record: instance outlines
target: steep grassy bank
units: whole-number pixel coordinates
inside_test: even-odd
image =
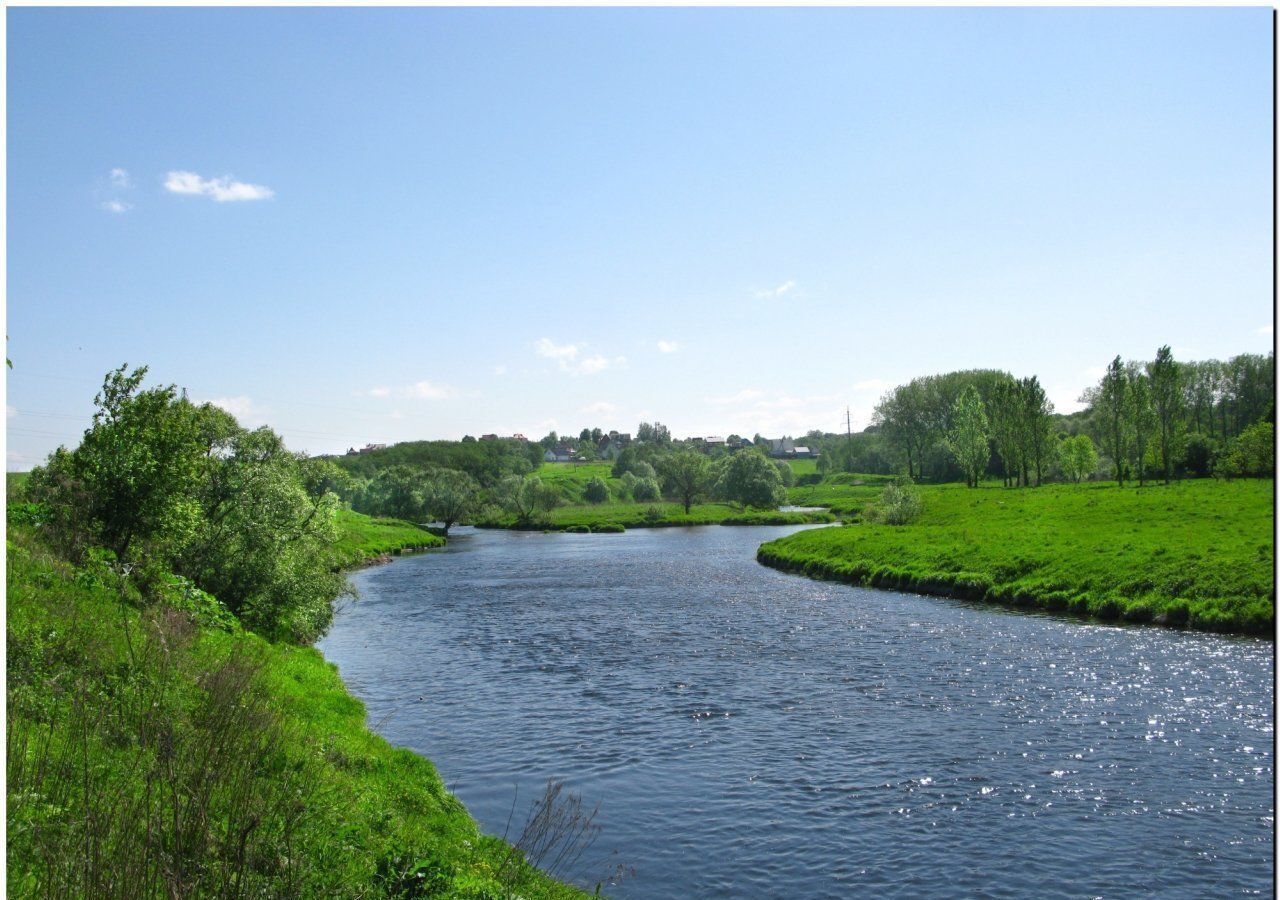
[[[898,527],[864,524],[808,531],[764,544],[757,553],[760,563],[818,578],[1036,607],[1093,616],[1251,634],[1274,633],[1274,546],[1273,481],[1196,481],[1136,489],[1106,483],[1007,490],[995,485],[970,490],[959,484],[923,488],[924,514],[917,523]]]
[[[72,567],[56,559],[27,527],[10,525],[7,568],[8,726],[8,880],[10,896],[158,897],[162,896],[571,897],[582,894],[535,871],[503,841],[483,835],[425,758],[391,746],[367,730],[363,706],[346,692],[334,668],[315,649],[266,641],[243,630],[209,598],[176,581],[163,603],[143,603],[132,585],[105,566]]]
[[[445,539],[414,524],[397,519],[375,518],[349,510],[341,509],[336,512],[340,539],[333,545],[334,564],[341,568],[347,568],[390,554],[419,551],[444,546]]]

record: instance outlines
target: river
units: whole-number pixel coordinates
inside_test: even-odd
[[[1107,626],[928,597],[816,582],[756,564],[755,547],[796,527],[711,527],[589,535],[461,530],[445,549],[355,574],[361,599],[342,610],[321,648],[369,711],[370,724],[390,741],[426,755],[487,832],[502,834],[516,804],[514,832],[549,777],[562,778],[598,811],[601,835],[573,877],[591,887],[609,864],[620,861],[635,871],[605,892],[617,897],[1201,897],[1272,893],[1273,876],[1273,646],[1270,642],[1150,628]]]

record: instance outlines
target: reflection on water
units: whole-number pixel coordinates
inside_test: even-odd
[[[322,647],[388,740],[426,754],[487,831],[503,832],[518,784],[522,805],[553,775],[601,806],[599,850],[615,850],[637,873],[610,892],[619,897],[1102,896],[1200,897],[1272,891],[1272,644],[1156,629],[1099,626],[930,598],[814,582],[756,565],[758,543],[797,529],[708,527],[591,535],[463,531],[445,550],[355,575],[362,599],[342,613]]]

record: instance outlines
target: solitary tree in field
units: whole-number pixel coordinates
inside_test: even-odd
[[[433,473],[427,481],[423,491],[425,498],[425,510],[432,519],[442,523],[446,535],[453,524],[469,515],[474,509],[478,501],[479,485],[468,475],[457,470],[443,469]]]
[[[976,487],[989,459],[988,424],[981,398],[973,386],[967,386],[955,403],[952,419],[952,426],[945,439],[946,445],[966,475],[966,482],[969,487]]]
[[[1155,360],[1147,366],[1151,390],[1151,401],[1156,427],[1156,436],[1165,484],[1170,481],[1177,438],[1185,407],[1181,381],[1181,367],[1174,361],[1169,345],[1160,347]]]
[[[1130,424],[1130,413],[1128,401],[1128,378],[1121,358],[1117,356],[1109,365],[1101,383],[1095,402],[1095,406],[1099,415],[1103,447],[1113,461],[1115,477],[1119,485],[1123,486],[1124,468],[1128,450]]]
[[[494,487],[495,498],[502,508],[515,515],[519,524],[528,524],[543,518],[560,503],[559,491],[553,486],[532,475],[526,476],[512,475],[504,478]]]
[[[664,486],[668,493],[682,501],[686,515],[690,511],[691,505],[709,489],[711,479],[710,464],[706,456],[694,450],[682,450],[665,457],[660,463],[659,467]]]
[[[772,508],[785,501],[786,493],[776,467],[762,453],[752,450],[746,450],[735,454],[727,459],[714,491],[717,496],[745,507]]]

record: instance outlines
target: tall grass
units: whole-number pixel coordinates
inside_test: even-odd
[[[573,897],[581,893],[544,875],[500,839],[483,835],[424,758],[391,747],[366,729],[364,707],[346,692],[334,669],[313,648],[270,643],[237,627],[206,627],[188,612],[142,601],[126,579],[106,571],[77,570],[53,558],[27,528],[11,526],[8,550],[7,808],[9,896],[144,897]]]

